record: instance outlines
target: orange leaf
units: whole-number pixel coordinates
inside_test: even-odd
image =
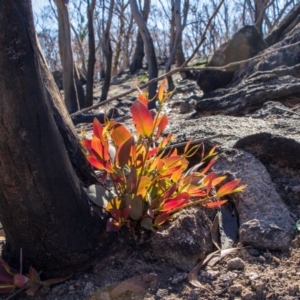
[[[91,165],[97,169],[102,170],[104,170],[110,173],[114,172],[109,162],[102,161],[98,160],[95,156],[89,155],[86,157],[88,161]]]
[[[162,115],[164,116],[159,117],[158,122],[158,126],[155,138],[156,141],[161,135],[168,123],[168,117],[166,115]]]
[[[96,152],[99,157],[105,161],[109,160],[110,158],[108,150],[108,143],[104,143],[107,144],[104,146],[100,140],[95,136],[94,136],[91,142],[91,148]]]
[[[135,101],[131,107],[132,118],[138,133],[143,136],[150,137],[153,131],[153,119],[150,112],[149,111],[140,101]]]
[[[237,187],[240,182],[240,179],[236,180],[234,180],[225,184],[222,186],[220,188],[217,192],[217,197],[221,197],[225,195],[229,194]]]
[[[138,97],[138,101],[139,101],[144,104],[145,107],[148,108],[148,101],[147,94],[145,93],[141,93]]]
[[[202,205],[205,207],[208,208],[213,208],[218,207],[226,203],[228,201],[226,200],[219,200],[221,201],[207,203]]]
[[[210,151],[208,155],[208,157],[215,155],[215,149],[216,149],[218,145],[215,145]]]
[[[247,184],[243,184],[245,185],[242,185],[233,190],[231,193],[235,193],[242,192],[247,186]]]
[[[131,134],[129,131],[126,127],[119,123],[115,123],[112,128],[111,136],[115,145],[118,147],[133,136]]]
[[[96,118],[94,118],[93,123],[93,132],[96,137],[101,140],[102,140],[103,134],[103,127],[99,120]]]
[[[158,98],[159,102],[162,102],[164,99],[164,95],[166,83],[166,77],[165,77],[162,82],[159,88],[158,94]]]
[[[215,173],[210,173],[210,174],[206,176],[205,181],[205,182],[208,181],[207,185],[206,186],[206,191],[207,195],[209,194],[211,190],[212,184],[213,179],[215,179],[216,175]]]
[[[202,170],[200,174],[203,175],[208,171],[209,171],[209,170],[216,161],[217,161],[218,157],[219,156],[215,156],[204,169],[205,170]]]
[[[130,137],[129,139],[121,144],[117,150],[116,156],[116,160],[118,164],[121,168],[128,164],[128,162],[130,158],[131,149],[133,141]]]
[[[220,183],[227,178],[225,177],[227,176],[221,176],[219,177],[218,177],[214,179],[213,178],[212,185],[214,186],[218,185]]]
[[[192,138],[190,138],[188,142],[186,144],[184,150],[184,154],[188,152],[187,151],[192,141]]]

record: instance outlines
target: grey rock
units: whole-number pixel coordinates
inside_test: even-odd
[[[288,287],[289,295],[291,296],[295,296],[299,294],[299,285],[297,284],[293,284]]]
[[[243,300],[250,300],[255,299],[254,296],[255,298],[255,294],[251,291],[248,289],[244,289],[242,292],[241,296]]]
[[[230,271],[220,276],[220,280],[227,284],[230,284],[237,276],[238,275],[234,273]]]
[[[194,103],[188,101],[184,101],[180,103],[179,110],[180,113],[183,114],[191,112],[194,106]]]
[[[251,272],[245,275],[248,277],[250,281],[253,281],[259,278],[260,277],[257,273],[253,272]]]
[[[252,281],[251,284],[252,287],[256,292],[261,293],[266,289],[266,286],[264,282],[260,281]]]
[[[99,300],[110,300],[111,298],[108,292],[104,292],[99,295]]]
[[[196,104],[196,110],[200,112],[204,111],[212,113],[232,114],[250,111],[253,111],[253,106],[261,105],[265,102],[275,100],[279,101],[299,94],[300,88],[300,81],[298,77],[300,67],[298,55],[300,47],[299,43],[300,37],[300,27],[299,22],[292,31],[285,35],[283,40],[262,52],[266,55],[258,56],[247,63],[241,66],[240,70],[236,71],[230,84],[226,85],[226,89],[210,90],[201,101]],[[211,85],[211,79],[207,76],[203,76],[204,84]],[[225,76],[224,73],[219,76]]]
[[[241,258],[237,257],[235,258],[233,258],[227,261],[227,268],[230,270],[237,270],[244,269],[245,267],[245,263]]]
[[[74,291],[75,289],[74,285],[70,285],[68,289],[70,291]]]
[[[248,248],[248,253],[253,256],[257,257],[261,254],[260,253],[257,249],[251,248],[249,250]]]
[[[186,83],[183,85],[182,83],[176,87],[176,92],[179,93],[190,93],[194,91],[194,90],[198,88],[197,87],[195,83]]]
[[[266,258],[264,256],[261,256],[257,257],[257,262],[261,263],[265,263],[266,262]]]
[[[156,293],[156,299],[164,299],[167,295],[168,297],[168,290],[166,289],[158,289]]]
[[[201,271],[199,274],[200,277],[203,278],[210,280],[214,280],[217,279],[220,274],[220,273],[221,272],[212,270],[209,270],[205,271]]]
[[[87,296],[92,292],[94,291],[94,284],[91,282],[87,282],[85,285],[84,289],[83,290],[83,295]]]
[[[177,284],[183,281],[187,278],[188,274],[186,273],[179,273],[175,274],[172,278],[171,276],[170,280],[172,284]]]
[[[298,186],[294,186],[291,188],[294,193],[300,193],[300,185],[296,185]]]
[[[266,253],[263,253],[264,258],[267,259],[271,259],[272,257],[272,255],[268,252],[264,252]]]
[[[151,246],[153,249],[153,255],[170,263],[184,271],[190,271],[196,264],[199,258],[204,257],[206,253],[212,252],[213,246],[210,235],[210,230],[212,223],[203,210],[199,207],[192,207],[183,210],[176,214],[174,221],[165,225],[159,230],[159,234],[156,234],[150,241]]]
[[[219,48],[214,54],[208,66],[223,66],[232,62],[240,61],[245,60],[254,56],[259,52],[265,49],[267,46],[260,35],[257,30],[254,26],[245,26],[236,33],[234,34],[232,38],[228,43],[222,44]],[[197,81],[197,83],[203,92],[206,93],[210,92],[218,88],[224,87],[232,80],[234,73],[238,68],[238,66],[236,66],[225,72],[221,71],[209,70],[205,70],[201,71]]]
[[[233,284],[233,285],[229,287],[228,291],[230,292],[228,293],[238,293],[242,292],[243,288],[243,286],[241,284],[237,283],[238,284]]]
[[[131,107],[132,105],[132,101],[128,100],[124,100],[124,98],[122,101],[121,99],[115,107],[118,108]]]
[[[247,245],[251,245],[258,248],[264,248],[274,250],[284,250],[288,249],[291,243],[293,234],[293,223],[288,210],[277,192],[265,167],[256,159],[250,154],[241,150],[230,150],[221,154],[219,159],[212,169],[218,173],[225,173],[230,174],[232,178],[241,178],[241,184],[247,184],[246,189],[241,193],[232,196],[234,199],[235,205],[239,215],[240,226],[239,231],[240,242]]]

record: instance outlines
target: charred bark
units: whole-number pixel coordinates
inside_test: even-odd
[[[88,64],[87,79],[86,90],[85,107],[89,107],[93,105],[93,88],[94,80],[93,82],[94,74],[94,68],[96,60],[95,51],[95,37],[93,21],[94,19],[94,12],[96,1],[97,0],[92,0],[91,4],[88,0],[88,7],[87,11],[88,19],[88,33],[89,53]]]
[[[31,265],[38,270],[49,272],[63,272],[68,273],[86,265],[98,254],[99,238],[104,230],[104,225],[100,218],[92,209],[77,177],[68,154],[73,153],[73,164],[82,156],[76,143],[74,129],[63,105],[52,77],[38,52],[38,48],[35,36],[31,6],[31,1],[17,1],[5,0],[0,3],[0,26],[1,30],[0,41],[0,67],[2,71],[0,75],[0,170],[2,179],[0,183],[0,219],[5,231],[7,242],[3,257],[11,262],[19,261],[20,247],[23,251],[23,259],[26,266]],[[84,171],[78,165],[77,170],[85,177]]]

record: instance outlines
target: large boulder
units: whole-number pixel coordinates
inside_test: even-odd
[[[191,207],[178,212],[174,217],[175,221],[166,224],[160,228],[159,232],[152,237],[150,241],[153,251],[153,255],[158,258],[163,259],[178,268],[185,271],[189,271],[194,267],[198,260],[204,258],[206,254],[212,252],[213,248],[213,244],[211,238],[211,229],[212,223],[206,214],[204,210],[199,207]]]
[[[230,41],[220,46],[220,47],[214,54],[211,60],[207,66],[214,67],[221,67],[233,62],[242,61],[250,58],[254,56],[258,53],[264,50],[267,46],[263,39],[257,30],[254,26],[245,26],[236,33],[235,33]],[[226,71],[208,70],[204,70],[200,72],[197,81],[197,83],[203,92],[203,93],[207,93],[219,88],[223,88],[232,80],[234,73],[238,68],[237,66],[231,68]]]
[[[300,88],[300,59],[299,55],[300,47],[300,26],[299,22],[296,26],[291,28],[288,32],[284,31],[280,41],[276,43],[249,61],[241,65],[239,69],[235,72],[231,83],[227,85],[226,89],[220,89],[207,93],[202,97],[198,97],[198,102],[195,107],[196,111],[202,114],[217,114],[242,115],[260,109],[265,102],[270,101],[290,101],[299,98]],[[299,5],[296,11],[300,11],[300,3]],[[286,18],[291,21],[289,16]]]
[[[238,213],[240,226],[239,229],[239,239],[242,244],[264,249],[275,250],[286,250],[290,247],[294,233],[293,224],[293,220],[287,207],[283,202],[281,196],[277,193],[275,185],[272,181],[270,176],[265,167],[254,157],[250,154],[241,150],[229,150],[221,154],[219,159],[212,169],[218,173],[225,173],[233,178],[241,178],[243,184],[248,184],[244,192],[233,196],[236,208]]]

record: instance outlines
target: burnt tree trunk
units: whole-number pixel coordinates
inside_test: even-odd
[[[104,52],[105,52],[106,64],[106,71],[104,79],[100,101],[104,101],[107,99],[107,95],[109,90],[111,77],[112,65],[113,53],[112,51],[110,38],[108,37],[105,48],[106,48]]]
[[[149,80],[158,77],[158,69],[155,51],[153,41],[145,21],[143,17],[139,11],[136,0],[130,0],[130,4],[133,16],[139,28],[139,32],[141,33],[145,47],[146,52],[146,56],[148,67]],[[148,95],[149,99],[155,99],[157,91],[157,82],[156,82],[149,85],[148,90]],[[149,108],[152,109],[156,107],[155,100],[150,102],[149,103]]]
[[[143,59],[145,54],[144,49],[144,43],[141,35],[140,32],[138,32],[136,42],[136,46],[135,50],[129,69],[131,74],[135,74],[137,71],[142,69],[143,67]]]
[[[75,132],[67,112],[61,101],[57,88],[39,52],[34,30],[31,0],[2,0],[0,4],[0,45],[0,69],[0,114],[1,118],[0,133],[0,219],[5,231],[7,242],[3,257],[11,262],[18,261],[21,247],[23,251],[23,259],[26,266],[31,265],[38,270],[49,272],[69,272],[86,265],[97,253],[98,239],[105,226],[98,215],[94,213],[82,188],[76,172],[87,182],[93,181],[93,176],[86,178],[88,167],[82,168],[76,163],[83,159],[75,139]],[[73,167],[72,163],[78,166],[76,171]]]
[[[145,55],[144,46],[145,48],[144,43],[140,29],[138,25],[139,29],[137,35],[135,51],[130,66],[130,72],[131,74],[135,74],[135,73],[143,68],[143,60]],[[143,10],[141,11],[141,15],[145,23],[146,25],[150,11],[150,0],[145,0]]]
[[[85,107],[89,107],[93,105],[93,88],[94,80],[93,82],[94,74],[94,68],[96,60],[95,53],[95,37],[93,21],[94,19],[94,12],[96,1],[97,0],[92,0],[91,4],[88,0],[88,7],[87,11],[88,19],[88,35],[89,51],[88,64],[87,79],[86,90]]]
[[[106,62],[106,69],[104,81],[100,98],[100,101],[105,101],[107,98],[108,93],[110,85],[112,68],[112,63],[113,53],[111,45],[110,32],[111,25],[112,21],[113,12],[114,4],[114,0],[111,0],[110,3],[108,16],[107,20],[106,27],[103,33],[103,51],[105,56]]]
[[[69,12],[68,8],[69,0],[55,0],[56,6],[57,6],[59,29],[59,50],[62,64],[63,68],[63,81],[64,97],[67,108],[70,113],[76,112],[80,107],[77,90],[75,77],[76,75],[74,62],[73,57],[73,53],[71,45],[71,30],[69,16]]]

